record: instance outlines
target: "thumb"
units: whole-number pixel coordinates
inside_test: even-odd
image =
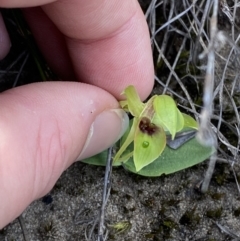
[[[53,186],[63,171],[76,160],[93,155],[107,148],[115,142],[124,132],[128,124],[128,119],[126,115],[119,107],[117,100],[106,91],[90,85],[72,82],[47,82],[32,84],[16,88],[5,92],[0,95],[1,108],[0,113],[0,196],[1,203],[0,208],[0,229],[15,218],[34,200],[46,194]]]

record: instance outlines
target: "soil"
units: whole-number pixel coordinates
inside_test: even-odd
[[[200,194],[199,185],[205,172],[207,162],[168,176],[163,176],[156,178],[144,178],[127,172],[121,167],[113,168],[111,193],[106,210],[106,225],[110,233],[107,240],[128,241],[137,240],[141,241],[180,240],[204,240],[208,241],[235,240],[220,229],[218,224],[236,235],[240,236],[239,224],[240,214],[240,199],[235,180],[227,164],[218,164],[215,171],[209,190],[206,194]],[[29,239],[38,241],[49,240],[58,240],[79,241],[86,240],[84,232],[89,232],[98,215],[99,209],[101,205],[103,184],[103,179],[105,171],[104,167],[86,165],[79,162],[70,167],[62,176],[56,184],[53,190],[45,197],[32,203],[22,215],[25,223]],[[2,231],[2,240],[23,240],[22,233],[19,223],[16,219]]]
[[[128,172],[121,167],[113,168],[111,193],[106,207],[105,220],[106,227],[109,232],[108,241],[209,241],[240,240],[240,197],[236,180],[240,180],[239,166],[235,164],[236,179],[229,163],[218,162],[207,193],[203,194],[200,191],[200,186],[206,172],[208,161],[202,163],[193,167],[170,175],[153,178],[142,177]],[[81,241],[88,240],[89,232],[93,232],[92,240],[97,240],[97,229],[91,230],[98,216],[101,205],[105,168],[85,164],[77,162],[64,172],[50,193],[41,199],[34,202],[23,212],[22,217],[29,240],[38,241]],[[0,241],[24,241],[23,233],[18,218],[0,231]],[[21,53],[21,47],[18,40],[17,48],[14,44],[9,57],[0,63],[0,68],[3,69]],[[22,84],[21,79],[32,79],[34,71],[27,71],[28,67],[33,70],[31,55],[23,72],[24,77],[20,77],[18,84]],[[1,82],[1,91],[11,87],[16,77],[10,78],[8,73]],[[147,8],[149,2],[145,1],[143,8]],[[230,32],[229,27],[226,26],[225,30]],[[15,71],[20,68],[16,64]]]

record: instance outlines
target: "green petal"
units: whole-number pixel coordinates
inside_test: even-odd
[[[128,110],[128,101],[126,100],[122,100],[124,101],[120,101],[119,103],[122,109],[127,110]]]
[[[145,104],[143,103],[142,102],[135,89],[134,86],[129,85],[124,91],[123,94],[126,96],[127,100],[126,99],[127,105],[128,110],[133,116],[138,117],[139,117],[142,112],[144,108]],[[126,105],[124,102],[125,106],[127,106]]]
[[[198,129],[198,124],[196,120],[190,116],[186,114],[182,113],[184,120],[184,127],[189,127],[194,129]]]
[[[156,97],[153,102],[153,105],[157,115],[158,115],[159,119],[162,123],[166,130],[168,130],[172,136],[172,139],[174,139],[176,133],[179,128],[180,125],[181,127],[181,118],[179,114],[179,112],[177,108],[174,100],[169,96],[165,95],[160,95],[162,96],[156,96]]]
[[[166,145],[166,135],[164,130],[161,126],[157,126],[152,123],[151,122],[150,127],[146,127],[146,128],[141,130],[139,127],[141,124],[142,119],[141,119],[138,124],[138,128],[137,127],[134,139],[134,151],[133,158],[136,169],[137,172],[141,170],[141,169],[151,163],[157,158],[160,156],[164,149]],[[151,128],[153,128],[153,131],[151,131]]]
[[[154,95],[156,96],[151,97],[147,102],[144,107],[143,110],[140,115],[140,118],[146,117],[150,119],[151,122],[155,116],[156,113],[153,105],[154,99],[158,96]]]
[[[178,132],[182,130],[184,126],[185,121],[184,120],[183,113],[180,112],[178,108],[177,111],[177,125],[176,132]]]
[[[120,157],[117,162],[113,162],[113,166],[118,166],[128,161],[129,161],[129,160],[133,155],[133,151],[129,153],[123,155],[123,157]]]
[[[124,142],[121,146],[120,148],[113,159],[113,162],[122,162],[122,160],[124,157],[121,158],[121,156],[126,149],[131,143],[132,142],[133,142],[135,134],[136,128],[137,128],[138,120],[137,118],[134,118],[133,123],[131,127],[130,131]]]

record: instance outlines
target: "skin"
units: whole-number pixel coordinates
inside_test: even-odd
[[[131,84],[135,86],[143,100],[149,95],[153,85],[154,75],[149,34],[145,18],[136,0],[89,1],[77,0],[60,0],[56,1],[42,0],[0,0],[0,7],[14,8],[19,7],[23,8],[24,15],[42,52],[49,64],[64,81],[37,83],[11,89],[0,94],[0,201],[0,229],[20,215],[31,202],[43,196],[49,192],[60,176],[73,162],[95,154],[105,149],[111,145],[123,134],[128,120],[125,114],[119,109],[118,100],[123,98],[120,94],[126,86]],[[0,59],[5,57],[10,47],[9,36],[0,17]],[[76,80],[80,82],[71,82]]]

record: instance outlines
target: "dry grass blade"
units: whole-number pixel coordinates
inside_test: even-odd
[[[218,223],[216,223],[216,224],[220,230],[228,235],[232,238],[234,238],[234,241],[240,241],[240,237],[237,235],[232,231]]]
[[[210,120],[212,116],[213,106],[213,93],[214,89],[215,57],[215,48],[218,43],[219,39],[217,24],[218,6],[218,0],[213,1],[213,13],[211,18],[210,29],[210,36],[211,36],[209,44],[207,56],[208,56],[208,60],[204,86],[203,107],[200,117],[200,123],[199,130],[197,134],[198,139],[203,145],[212,146],[217,149],[217,142],[215,134],[212,130],[210,123]],[[214,171],[217,157],[215,152],[211,157],[209,163],[208,169],[206,173],[202,185],[201,190],[204,194],[207,190]],[[209,0],[207,6],[210,7],[210,2]]]
[[[146,16],[151,19],[150,13],[154,11],[154,17],[157,11],[156,6],[160,6],[165,15],[165,20],[159,27],[151,21],[151,37],[154,48],[156,67],[160,69],[156,74],[155,79],[162,89],[161,93],[170,93],[179,100],[179,106],[186,109],[201,121],[198,136],[200,142],[211,146],[217,149],[222,145],[227,150],[231,152],[238,166],[237,155],[239,148],[239,143],[234,143],[226,137],[226,133],[221,130],[227,127],[239,140],[238,130],[240,123],[238,110],[240,105],[235,101],[239,83],[240,76],[239,71],[240,62],[238,57],[240,52],[238,47],[240,34],[235,38],[237,28],[235,21],[237,9],[240,5],[238,1],[234,0],[232,6],[228,5],[227,1],[209,0],[194,1],[182,0],[181,3],[169,0],[163,1],[151,1]],[[203,92],[203,107],[199,106],[186,83],[186,81],[191,81],[195,83],[197,91],[201,92],[201,78],[205,71],[205,78]],[[219,29],[218,17],[221,13],[229,19],[232,29],[232,39],[223,31]],[[211,159],[206,176],[203,182],[202,191],[206,192],[218,157],[216,153]],[[226,114],[225,107],[227,97],[236,120],[232,123],[224,119]],[[171,39],[179,39],[175,55],[169,59],[170,48],[177,44]],[[184,75],[180,71],[183,56],[185,55],[188,50],[188,57],[186,60]],[[226,78],[229,78],[229,72],[233,72],[234,79],[231,86],[226,84]],[[211,123],[211,119],[218,119],[217,127]],[[160,70],[168,71],[168,75],[163,77]],[[222,52],[230,46],[232,48],[226,53]],[[176,90],[176,81],[182,90]],[[217,102],[217,108],[213,107]],[[152,32],[156,29],[155,33]]]
[[[97,241],[104,241],[107,239],[108,233],[105,227],[104,221],[105,217],[105,210],[108,199],[110,194],[111,186],[111,182],[112,164],[112,147],[110,147],[108,151],[107,163],[106,165],[104,182],[104,186],[102,200],[102,204],[100,212],[100,217],[98,231],[98,236]]]
[[[24,241],[30,241],[28,233],[26,227],[24,220],[21,214],[18,218],[19,224],[20,224],[23,235]]]
[[[210,24],[211,31],[210,33],[211,37],[207,53],[208,59],[204,87],[203,106],[204,104],[202,111],[201,110],[200,122],[199,133],[198,131],[197,137],[200,142],[207,145],[216,147],[216,140],[215,136],[212,131],[210,125],[210,120],[212,115],[213,103],[214,80],[215,72],[215,47],[217,43],[218,39],[217,17],[218,11],[218,1],[216,0],[213,4],[213,12],[211,20],[211,26]],[[206,54],[205,52],[201,57]]]

